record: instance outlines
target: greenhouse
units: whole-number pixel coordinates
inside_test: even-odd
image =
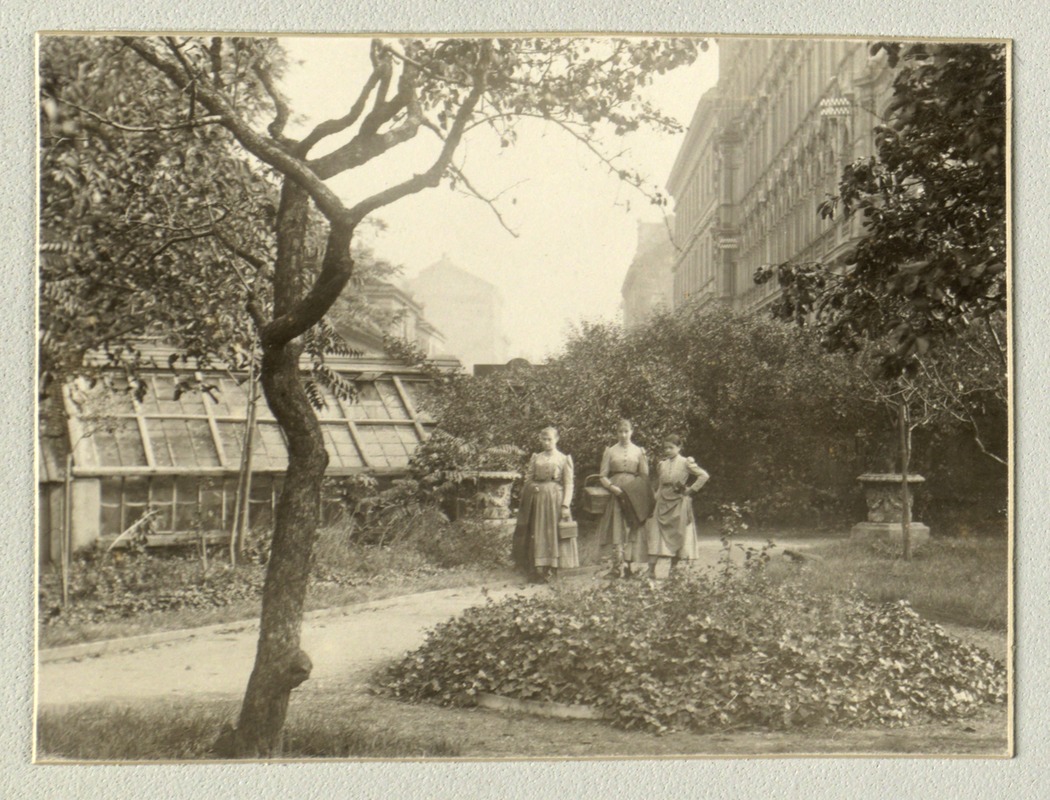
[[[151,546],[226,535],[232,530],[249,413],[248,382],[244,374],[159,369],[139,375],[145,391],[131,392],[123,374],[116,371],[90,386],[81,381],[63,388],[63,409],[43,409],[38,454],[40,555],[43,560],[58,560],[64,530],[68,529],[70,549],[113,540],[149,512],[148,539]],[[349,402],[318,386],[324,405],[317,411],[330,459],[327,475],[342,476],[360,473],[394,477],[407,471],[409,459],[432,423],[417,407],[419,394],[429,379],[416,370],[375,358],[334,360],[328,365],[356,385],[357,396]],[[264,400],[259,399],[252,428],[247,521],[249,527],[268,527],[288,460],[283,434]],[[180,391],[179,383],[187,378],[211,388],[206,391]]]

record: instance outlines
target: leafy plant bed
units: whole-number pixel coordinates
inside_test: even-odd
[[[62,606],[61,578],[57,569],[42,570],[39,581],[40,643],[46,647],[257,618],[265,569],[256,555],[231,569],[224,548],[215,548],[209,555],[207,566],[191,551],[104,553],[100,550],[78,554],[70,574],[69,603]],[[464,564],[464,559],[448,557],[468,547],[470,542],[455,542],[435,555],[433,542],[426,553],[408,543],[386,546],[347,544],[338,538],[339,531],[323,530],[311,576],[308,610],[366,601],[393,595],[483,582],[510,575],[509,569],[491,564]]]
[[[435,629],[423,646],[388,669],[378,681],[380,690],[400,699],[475,706],[480,692],[527,700],[594,706],[619,726],[664,732],[682,728],[701,732],[735,728],[785,729],[826,726],[892,726],[966,718],[1007,699],[1005,665],[921,618],[904,602],[877,605],[857,596],[833,593],[813,596],[791,583],[772,581],[759,569],[737,578],[707,573],[679,576],[658,587],[628,581],[588,590],[563,589],[529,598],[519,596],[472,609]]]

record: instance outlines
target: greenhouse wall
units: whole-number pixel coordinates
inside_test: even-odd
[[[104,371],[98,381],[72,383],[62,392],[67,432],[62,445],[73,454],[70,544],[74,550],[114,539],[136,524],[151,545],[178,544],[205,536],[213,540],[227,538],[233,525],[249,406],[246,375],[160,368],[142,373],[138,395],[119,370]],[[392,477],[405,474],[410,458],[433,423],[416,405],[427,380],[416,371],[372,360],[345,360],[329,365],[355,384],[357,395],[353,400],[341,399],[325,388],[316,387],[322,406],[317,413],[330,459],[328,476],[364,473]],[[284,436],[263,399],[259,398],[252,438],[252,477],[248,506],[249,528],[269,529],[288,460]],[[64,529],[65,468],[53,433],[40,437],[40,560],[58,560]],[[185,391],[188,379],[205,390]]]

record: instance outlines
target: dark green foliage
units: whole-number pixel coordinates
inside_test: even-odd
[[[684,729],[703,731],[742,727],[777,729],[823,725],[892,725],[967,717],[985,704],[1006,702],[1005,666],[978,649],[961,643],[917,616],[905,602],[881,605],[833,592],[815,597],[790,585],[766,581],[758,569],[728,580],[701,574],[675,578],[659,590],[642,583],[620,582],[603,588],[512,598],[472,609],[435,629],[422,647],[391,667],[381,679],[382,690],[405,700],[427,700],[449,705],[471,705],[480,691],[524,699],[590,705],[606,711],[616,726],[662,731]]]
[[[40,618],[43,625],[71,626],[132,618],[155,612],[219,608],[260,598],[270,547],[270,534],[253,531],[247,540],[242,564],[233,570],[228,565],[225,546],[210,546],[207,568],[191,550],[118,550],[108,554],[101,548],[84,551],[74,559],[70,573],[70,603],[63,608],[60,572],[52,569],[41,573],[39,591]],[[509,534],[469,516],[451,523],[434,505],[414,503],[384,504],[374,512],[348,516],[321,531],[311,575],[311,586],[358,586],[393,576],[420,576],[469,567],[500,569],[508,565],[510,550]]]
[[[414,540],[413,545],[431,563],[440,568],[453,568],[468,565],[495,568],[508,566],[511,549],[510,531],[496,526],[489,526],[479,519],[468,517],[434,528]]]
[[[912,356],[921,356],[940,338],[954,335],[962,324],[1006,310],[1006,198],[1007,52],[1004,44],[879,44],[872,47],[874,55],[885,49],[891,65],[898,68],[884,125],[875,128],[876,154],[845,167],[837,196],[813,211],[829,218],[838,212],[864,220],[864,234],[842,265],[790,263],[759,269],[758,283],[776,277],[783,292],[773,307],[775,315],[805,323],[814,314],[822,327],[825,340],[832,349],[856,347],[858,340],[894,336],[896,348],[883,365],[887,374],[897,374]]]
[[[542,365],[486,377],[458,376],[442,386],[429,403],[440,428],[460,440],[481,445],[509,443],[533,452],[537,433],[545,424],[558,425],[561,449],[573,456],[579,478],[597,471],[603,449],[614,441],[617,420],[624,416],[634,419],[635,441],[647,449],[651,459],[659,458],[661,437],[675,431],[687,437],[684,450],[713,475],[699,499],[698,511],[705,516],[720,502],[751,502],[756,522],[826,524],[837,519],[852,519],[852,504],[858,497],[854,478],[866,467],[856,462],[855,436],[879,424],[857,401],[863,381],[845,357],[823,353],[812,332],[720,308],[697,309],[689,307],[658,317],[642,328],[626,333],[617,325],[586,325],[572,336],[564,352]]]

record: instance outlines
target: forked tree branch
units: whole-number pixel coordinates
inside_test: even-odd
[[[398,91],[390,101],[375,109],[361,122],[361,130],[350,141],[328,154],[308,163],[319,177],[326,179],[340,173],[360,166],[415,136],[422,122],[422,113],[417,95],[417,71],[413,68],[406,68],[399,77]],[[405,120],[392,129],[380,134],[377,129],[393,118],[401,109],[406,111]],[[379,66],[365,86],[382,81],[382,74]],[[363,105],[367,100],[368,94],[363,92],[358,102]],[[342,128],[350,127],[351,122]]]
[[[334,222],[344,218],[347,210],[337,196],[309,166],[288,152],[278,143],[259,134],[240,116],[223,96],[206,82],[197,81],[199,102],[210,112],[220,118],[220,124],[227,128],[247,151],[285,175],[304,189],[329,221]],[[184,89],[197,77],[192,72],[188,75],[176,64],[163,58],[145,41],[138,37],[122,37],[121,41],[135,52],[145,61],[168,77],[177,88]]]
[[[417,193],[425,188],[438,186],[445,172],[451,164],[453,155],[461,140],[466,126],[474,110],[487,88],[487,79],[486,70],[491,54],[491,44],[484,47],[480,64],[474,75],[474,85],[458,111],[438,157],[428,170],[396,185],[375,194],[359,202],[348,211],[348,217],[355,225],[375,210],[411,194]]]
[[[339,133],[355,124],[362,113],[369,97],[379,80],[379,72],[374,70],[369,77],[356,100],[349,111],[344,117],[328,120],[317,125],[299,144],[296,148],[296,153],[302,158],[306,158],[313,147],[323,139]]]
[[[512,186],[493,197],[487,197],[477,190],[462,169],[451,164],[449,169],[456,177],[468,190],[468,194],[487,204],[497,218],[500,225],[515,238],[519,238],[519,233],[512,229],[505,221],[495,201]],[[424,119],[423,124],[427,129],[433,131],[442,141],[446,138],[438,126],[430,120]]]

